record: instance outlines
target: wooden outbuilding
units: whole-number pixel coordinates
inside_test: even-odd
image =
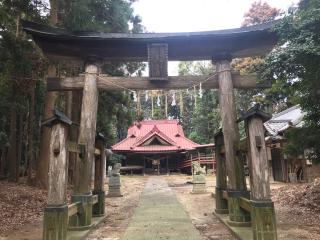
[[[273,115],[271,119],[264,124],[266,131],[267,157],[268,155],[270,176],[276,181],[289,182],[294,182],[301,181],[306,182],[310,181],[315,177],[319,176],[319,170],[320,166],[312,163],[308,156],[309,149],[305,149],[299,153],[295,154],[289,154],[285,152],[286,145],[290,143],[286,136],[292,129],[299,128],[303,128],[304,124],[303,118],[305,114],[299,105],[296,105],[278,113]]]

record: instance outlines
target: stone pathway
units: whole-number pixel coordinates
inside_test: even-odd
[[[169,187],[164,178],[160,176],[150,177],[141,196],[140,202],[124,235],[123,240],[201,240],[200,233],[196,230],[187,214],[184,210],[182,206],[178,201],[175,194]]]

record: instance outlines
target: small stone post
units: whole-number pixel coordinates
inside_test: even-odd
[[[205,176],[206,172],[206,168],[205,167],[201,167],[200,163],[198,161],[194,161],[192,162],[193,176],[193,188],[192,193],[195,194],[199,194],[206,193],[206,180]]]
[[[67,161],[67,149],[66,145],[68,128],[72,123],[68,118],[58,111],[54,111],[54,117],[44,121],[43,125],[51,128],[51,134],[49,148],[49,155],[50,159],[49,163],[48,182],[48,197],[47,206],[44,211],[43,232],[43,240],[67,240],[68,217],[67,194],[67,174],[68,170]]]
[[[120,197],[124,196],[121,194],[121,186],[120,171],[121,165],[120,163],[116,163],[111,171],[111,173],[109,177],[109,189],[107,197]]]
[[[93,207],[93,216],[103,216],[105,213],[105,196],[104,185],[104,181],[106,158],[105,142],[106,140],[104,136],[100,133],[96,135],[96,146],[100,151],[100,155],[96,156],[95,163],[94,187],[93,193],[94,195],[98,195],[98,203],[96,203]]]
[[[253,234],[254,240],[277,240],[276,222],[274,206],[273,202],[271,201],[269,177],[268,163],[265,140],[263,122],[268,120],[272,117],[270,115],[258,110],[259,108],[255,107],[250,110],[241,118],[245,120],[245,124],[247,136],[248,151],[250,172],[251,194],[252,201],[251,213]]]
[[[228,206],[228,200],[223,198],[223,191],[227,191],[227,181],[226,166],[224,157],[221,153],[222,148],[224,144],[223,137],[222,129],[221,129],[216,133],[214,137],[215,141],[215,149],[216,171],[216,184],[215,195],[216,205],[215,212],[218,214],[227,214],[229,213]]]

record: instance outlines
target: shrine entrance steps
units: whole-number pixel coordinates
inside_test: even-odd
[[[201,240],[200,234],[193,225],[189,217],[183,208],[183,207],[178,201],[173,191],[171,190],[163,176],[151,176],[148,181],[142,194],[139,205],[136,210],[122,240],[160,240],[164,239],[169,240]]]

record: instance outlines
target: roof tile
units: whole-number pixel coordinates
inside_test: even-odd
[[[112,146],[112,151],[117,152],[152,152],[181,151],[194,149],[200,145],[196,143],[185,137],[182,127],[177,120],[146,120],[148,121],[135,122],[128,130],[127,138]],[[154,135],[158,136],[170,144],[166,146],[162,145],[152,145],[142,146],[147,140],[154,136]],[[134,135],[136,137],[131,137]]]

